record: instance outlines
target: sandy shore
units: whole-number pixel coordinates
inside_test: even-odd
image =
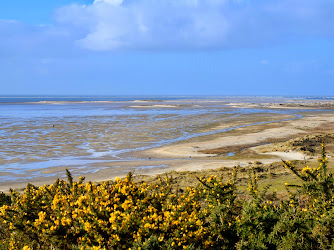
[[[302,118],[294,119],[292,115],[282,114],[246,114],[235,118],[231,115],[217,119],[208,126],[203,126],[203,122],[212,119],[208,110],[207,114],[201,114],[189,129],[201,135],[196,137],[174,142],[169,145],[128,153],[126,160],[111,157],[102,153],[109,148],[111,139],[124,140],[121,130],[111,136],[106,134],[101,138],[101,133],[108,131],[111,122],[99,125],[98,121],[63,123],[56,124],[58,130],[52,128],[51,134],[59,141],[67,141],[66,145],[59,144],[59,154],[64,153],[69,156],[76,155],[79,159],[77,164],[70,164],[65,160],[63,164],[51,168],[47,166],[29,170],[20,176],[24,180],[18,181],[9,179],[0,183],[0,191],[6,191],[10,188],[20,189],[25,187],[28,182],[38,185],[49,184],[53,182],[56,177],[65,178],[65,169],[68,168],[77,177],[77,172],[92,181],[102,181],[125,176],[130,170],[136,174],[146,174],[150,175],[159,174],[173,170],[178,171],[184,171],[205,170],[223,167],[246,166],[251,162],[258,161],[268,164],[282,160],[304,160],[309,158],[300,152],[292,151],[281,152],[268,150],[271,143],[294,138],[319,131],[334,132],[334,112],[330,110],[320,112],[310,110]],[[170,134],[175,125],[188,126],[187,121],[175,120],[174,124],[164,120],[170,116],[159,116],[160,122],[152,125],[165,129],[163,133],[158,132],[168,140],[171,136]],[[231,103],[229,105],[245,108],[268,108],[284,106],[283,109],[296,109],[295,104],[289,104]],[[139,135],[134,131],[132,136],[144,145],[153,138],[149,132],[151,128],[143,121],[140,128],[145,128],[143,133]],[[85,141],[89,141],[94,150],[95,158],[87,153],[83,148],[73,144],[78,139]],[[181,107],[185,104],[153,104],[145,105],[145,108],[170,108]],[[55,155],[55,150],[48,150],[48,144],[44,145],[40,144],[36,149],[43,153],[46,157]],[[231,149],[232,156],[205,152],[216,149],[227,150]],[[233,156],[235,148],[241,148],[249,153],[241,157]],[[314,108],[330,107],[329,103],[323,104],[309,104]],[[14,144],[12,162],[19,161],[19,153],[14,152]],[[41,160],[37,158],[29,157],[26,162],[32,161],[36,164]],[[93,162],[86,166],[80,164],[81,159]],[[132,105],[131,107],[143,108],[144,105]],[[32,177],[35,172],[41,174],[37,177]],[[6,176],[6,172],[1,172],[0,176]],[[130,122],[138,123],[138,119]],[[87,131],[81,135],[80,131]],[[46,123],[45,128],[51,125]],[[194,103],[192,107],[199,105]],[[218,133],[209,132],[222,131]],[[66,128],[66,133],[62,132]]]
[[[228,167],[239,165],[242,166],[247,166],[250,160],[256,161],[259,160],[264,164],[268,164],[283,160],[304,160],[310,158],[310,157],[300,152],[293,151],[285,152],[280,152],[276,151],[272,152],[261,152],[269,146],[257,146],[247,148],[261,155],[268,157],[267,159],[246,159],[228,160],[219,158],[214,154],[204,154],[200,151],[239,145],[244,145],[261,144],[261,142],[265,142],[269,139],[273,141],[286,138],[294,138],[298,136],[308,134],[317,128],[322,127],[326,128],[327,124],[332,124],[328,128],[328,132],[333,132],[334,114],[311,114],[300,119],[291,121],[287,121],[283,123],[279,123],[278,127],[266,129],[263,125],[261,131],[253,133],[247,133],[240,135],[220,136],[218,134],[216,138],[210,140],[186,142],[162,147],[144,152],[144,154],[159,158],[190,158],[194,160],[189,162],[182,166],[173,169],[177,171],[189,171],[209,169],[218,168],[223,166]],[[200,157],[202,160],[198,160]],[[203,160],[205,158],[208,160]]]
[[[298,120],[284,122],[284,126],[280,127],[265,129],[259,132],[240,135],[235,135],[219,137],[211,140],[198,142],[186,142],[181,144],[162,147],[157,149],[153,149],[146,153],[159,156],[160,157],[185,157],[189,156],[194,157],[209,157],[205,154],[199,153],[199,151],[216,148],[225,147],[232,145],[254,144],[269,139],[274,139],[290,137],[300,134],[307,134],[309,130],[317,127],[324,126],[329,123],[334,123],[334,116],[328,116],[328,114],[322,115],[321,114],[315,115],[314,115],[304,117]]]

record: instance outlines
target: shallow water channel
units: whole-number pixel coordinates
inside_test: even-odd
[[[232,108],[222,103],[209,102],[193,103],[179,103],[163,107],[157,107],[153,105],[148,107],[133,107],[134,102],[112,102],[108,103],[52,103],[34,104],[30,103],[12,104],[0,104],[0,182],[9,181],[21,181],[49,175],[60,176],[57,171],[45,171],[45,169],[67,166],[72,167],[76,175],[99,171],[102,167],[92,167],[96,163],[111,162],[140,161],[148,159],[135,158],[132,153],[170,144],[197,137],[221,133],[256,124],[264,124],[273,122],[301,118],[303,110],[283,110]],[[136,166],[138,170],[167,167],[165,164]],[[218,129],[221,124],[227,125],[222,129]]]

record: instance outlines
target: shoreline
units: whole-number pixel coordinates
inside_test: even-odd
[[[172,171],[187,171],[206,170],[224,167],[232,167],[236,165],[247,166],[250,161],[260,160],[263,164],[268,164],[282,160],[302,160],[307,158],[301,152],[275,152],[271,154],[268,152],[261,152],[261,143],[275,142],[275,140],[293,138],[308,134],[325,124],[334,124],[334,119],[333,110],[327,111],[310,111],[303,117],[298,119],[283,121],[278,121],[271,124],[258,124],[238,128],[231,131],[211,134],[192,138],[172,143],[172,144],[142,151],[130,153],[130,156],[134,159],[125,161],[119,160],[110,161],[106,156],[101,161],[87,167],[91,171],[98,171],[94,173],[87,172],[81,175],[86,177],[86,180],[95,181],[102,181],[114,179],[116,176],[123,177],[130,171],[134,171],[137,175],[154,175]],[[251,158],[229,157],[213,154],[201,153],[200,151],[210,150],[235,146],[233,147],[247,145],[247,149],[255,153],[259,158]],[[0,183],[0,191],[7,191],[11,188],[20,189],[24,188],[28,182],[35,185],[52,184],[57,177],[53,176],[41,176],[24,182],[8,181]],[[54,167],[42,169],[43,174],[61,173],[65,176],[65,169],[74,170],[74,179],[78,179],[75,170],[85,166],[75,165],[67,166],[69,165]],[[251,115],[240,122],[238,120],[230,124],[218,124],[218,127],[209,127],[207,132],[213,131],[244,122],[248,122],[251,124],[252,119],[258,119],[262,116],[253,117]],[[244,108],[252,108],[254,104],[244,103],[240,105]],[[295,109],[295,107],[286,107],[284,108]],[[31,173],[38,170],[30,169]],[[318,108],[315,104],[313,108]],[[262,107],[264,111],[267,109]],[[29,177],[28,173],[25,177]]]

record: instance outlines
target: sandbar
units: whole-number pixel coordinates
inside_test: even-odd
[[[22,159],[27,163],[40,164],[38,168],[32,168],[23,173],[19,173],[20,181],[10,179],[0,182],[0,191],[6,191],[10,188],[23,189],[29,182],[37,185],[50,184],[57,178],[65,179],[65,169],[72,171],[76,179],[80,175],[85,175],[87,180],[94,181],[112,180],[116,177],[123,177],[130,171],[136,174],[154,175],[172,171],[186,171],[205,170],[223,167],[248,166],[250,162],[261,161],[264,165],[283,160],[313,160],[311,156],[295,150],[278,151],[270,145],[280,142],[314,133],[329,133],[334,131],[334,111],[332,102],[308,102],[260,103],[240,103],[224,101],[207,100],[199,101],[189,100],[181,103],[167,102],[163,104],[149,103],[142,105],[129,104],[128,108],[177,108],[181,109],[186,106],[196,109],[198,105],[210,104],[214,103],[229,108],[255,108],[263,110],[263,113],[252,114],[213,116],[209,111],[191,118],[191,125],[187,119],[177,117],[173,113],[166,115],[157,115],[155,121],[145,121],[145,116],[127,116],[127,123],[117,128],[119,120],[106,117],[96,117],[84,120],[73,119],[67,120],[55,120],[51,123],[40,123],[37,131],[49,131],[45,134],[40,133],[37,139],[33,138],[27,131],[38,125],[20,125],[10,126],[6,129],[16,135],[14,139],[18,141],[38,140],[35,144],[27,148],[15,143],[9,144],[7,148],[3,145],[0,150],[13,158],[0,158],[0,164],[22,164]],[[284,113],[267,113],[265,109],[309,109],[299,117]],[[44,166],[42,159],[59,157],[65,157],[63,163],[55,167]],[[183,137],[178,127],[186,128],[199,136],[189,137],[173,141],[174,136],[180,134],[179,138]],[[117,156],[110,154],[110,150],[118,141],[122,141],[123,148],[115,148],[114,152],[123,152]],[[157,137],[164,138],[165,144],[149,147]],[[142,150],[135,151],[127,150],[139,146]],[[128,128],[131,133],[125,133],[123,129],[124,125]],[[0,175],[4,177],[8,171],[2,171]],[[155,127],[159,129],[151,133]],[[137,142],[132,145],[131,140]],[[330,151],[329,156],[334,154]]]

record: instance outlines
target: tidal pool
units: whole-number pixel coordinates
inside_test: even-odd
[[[303,110],[291,110],[236,108],[226,106],[224,102],[197,102],[191,102],[174,101],[165,106],[155,107],[155,102],[145,102],[146,106],[141,107],[135,102],[77,103],[40,103],[0,104],[0,182],[12,180],[22,181],[27,179],[50,175],[45,169],[67,166],[72,167],[77,175],[100,170],[104,167],[94,168],[94,164],[115,161],[119,162],[148,160],[138,158],[132,153],[179,142],[192,138],[230,131],[235,129],[258,124],[263,124],[301,118]],[[164,164],[148,166],[141,166],[128,169],[147,170],[154,168],[165,168]],[[57,170],[51,173],[56,176]],[[224,129],[218,128],[224,124]]]

